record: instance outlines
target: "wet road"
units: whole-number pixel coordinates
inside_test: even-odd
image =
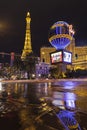
[[[71,130],[69,129],[76,130],[87,130],[87,82],[85,81],[58,81],[56,82],[48,82],[26,83],[28,82],[23,83],[19,82],[20,83],[4,83],[0,82],[0,128],[2,128],[2,130],[12,129],[13,130],[61,130]]]

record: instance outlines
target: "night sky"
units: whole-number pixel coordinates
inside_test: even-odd
[[[74,36],[76,40],[76,44],[80,43],[80,44],[84,42],[87,46],[87,1],[86,3],[87,0],[0,0],[0,52],[13,52],[21,54],[24,46],[25,34],[26,27],[26,23],[25,18],[26,18],[26,14],[29,10],[31,17],[31,34],[32,46],[34,53],[36,53],[38,56],[39,54],[40,47],[45,46],[51,46],[48,40],[48,35],[50,27],[56,22],[61,20],[73,25],[74,31],[75,29],[75,34]]]

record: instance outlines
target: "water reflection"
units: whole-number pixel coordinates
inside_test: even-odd
[[[57,115],[61,122],[64,126],[66,130],[72,129],[81,130],[79,123],[77,121],[74,116],[76,115],[74,114],[76,113],[72,112],[66,110],[62,110],[64,111],[60,111]]]
[[[66,129],[67,130],[72,129],[78,130],[82,129],[85,130],[87,129],[87,125],[84,122],[87,117],[86,112],[84,116],[82,109],[83,110],[79,102],[80,102],[81,99],[82,106],[86,105],[82,98],[80,96],[80,100],[79,101],[80,89],[78,95],[77,92],[78,92],[76,88],[78,87],[78,83],[70,83],[70,89],[67,85],[67,83],[53,83],[51,84],[50,82],[44,83],[14,83],[4,84],[0,82],[0,119],[4,118],[14,118],[15,112],[18,120],[18,125],[19,127],[15,130],[38,130],[36,129],[43,130],[58,130],[56,129],[62,130]],[[84,99],[86,98],[84,94]],[[0,125],[2,125],[1,122]]]
[[[52,100],[53,105],[57,106],[62,109],[66,109],[75,110],[76,108],[76,95],[74,93],[70,92],[60,92],[54,91],[53,94],[53,102]]]
[[[65,109],[64,94],[61,92],[55,92],[57,91],[53,92],[53,97],[52,104],[59,107],[59,108],[64,109]]]

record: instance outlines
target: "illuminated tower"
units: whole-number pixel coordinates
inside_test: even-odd
[[[25,40],[24,47],[21,58],[23,60],[25,60],[27,55],[31,53],[32,51],[31,42],[31,38],[30,25],[31,20],[30,15],[30,14],[31,13],[27,12],[26,21],[26,29]]]

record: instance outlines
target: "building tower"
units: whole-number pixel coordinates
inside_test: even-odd
[[[30,25],[31,20],[30,15],[29,11],[28,13],[27,11],[26,22],[26,29],[25,40],[24,47],[21,58],[23,62],[24,59],[25,60],[27,55],[32,52],[31,42],[31,38]]]

